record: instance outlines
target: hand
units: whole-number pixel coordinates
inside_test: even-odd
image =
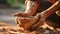
[[[20,17],[24,17],[28,16],[28,13],[21,12],[19,13],[14,14],[14,16]]]
[[[40,16],[39,20],[36,22],[38,23],[36,23],[32,26],[32,30],[34,30],[38,28],[40,27],[38,26],[42,26],[44,24],[45,20],[42,15],[43,14],[39,13],[34,17]]]
[[[34,17],[36,16],[32,16],[30,17],[18,17],[14,20],[16,20],[16,22],[19,26],[24,28],[24,30],[29,30],[32,25],[36,23],[36,22],[39,18],[39,16]]]

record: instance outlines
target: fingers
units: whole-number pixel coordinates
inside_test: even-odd
[[[31,17],[17,17],[17,19],[16,20],[20,27],[22,26],[25,30],[30,29],[30,27],[38,20],[38,16],[37,18],[34,18],[33,16]],[[21,23],[21,24],[20,25],[20,23]]]
[[[40,27],[38,26],[42,26],[44,23],[44,19],[42,18],[40,13],[39,13],[34,17],[38,16],[36,17],[39,17],[39,20],[36,22],[38,23],[36,23],[32,26],[32,30],[34,30],[38,28]]]
[[[20,16],[22,14],[20,13],[15,13],[14,16]]]
[[[38,26],[41,26],[45,23],[43,21],[39,21],[34,25],[33,24],[32,29],[36,29],[40,27]]]
[[[25,12],[21,13],[17,13],[13,15],[15,16],[20,17],[22,17],[28,16],[28,13],[23,13]]]

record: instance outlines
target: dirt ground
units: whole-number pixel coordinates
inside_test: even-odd
[[[0,34],[60,34],[60,31],[54,30],[49,28],[49,26],[45,24],[46,25],[41,26],[44,28],[39,28],[34,31],[30,32],[25,32],[21,31],[19,26],[17,25],[13,25],[13,26],[3,22],[0,22]],[[46,27],[45,28],[45,26],[46,26]]]

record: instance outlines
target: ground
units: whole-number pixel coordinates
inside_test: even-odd
[[[40,27],[40,28],[37,29],[31,32],[23,32],[23,31],[21,31],[21,28],[18,25],[11,25],[4,22],[0,22],[0,34],[60,34],[60,31],[58,31],[48,28],[49,26],[45,24],[45,25],[43,25],[43,28]],[[44,26],[46,26],[46,28]],[[48,27],[47,27],[48,26]]]

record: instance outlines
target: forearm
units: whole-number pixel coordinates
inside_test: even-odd
[[[58,1],[49,8],[41,13],[42,14],[42,18],[46,19],[48,17],[52,14],[56,12],[56,9],[57,11],[60,7],[60,2]]]
[[[23,16],[23,17],[27,16],[31,16],[35,14],[40,2],[40,0],[26,0],[25,2],[26,8],[25,12],[22,12],[21,14],[21,12],[14,15],[15,16]]]
[[[39,1],[41,0],[29,0],[26,5],[26,8],[25,13],[29,14],[27,15],[30,16],[31,16],[35,14],[37,9],[39,5]]]

